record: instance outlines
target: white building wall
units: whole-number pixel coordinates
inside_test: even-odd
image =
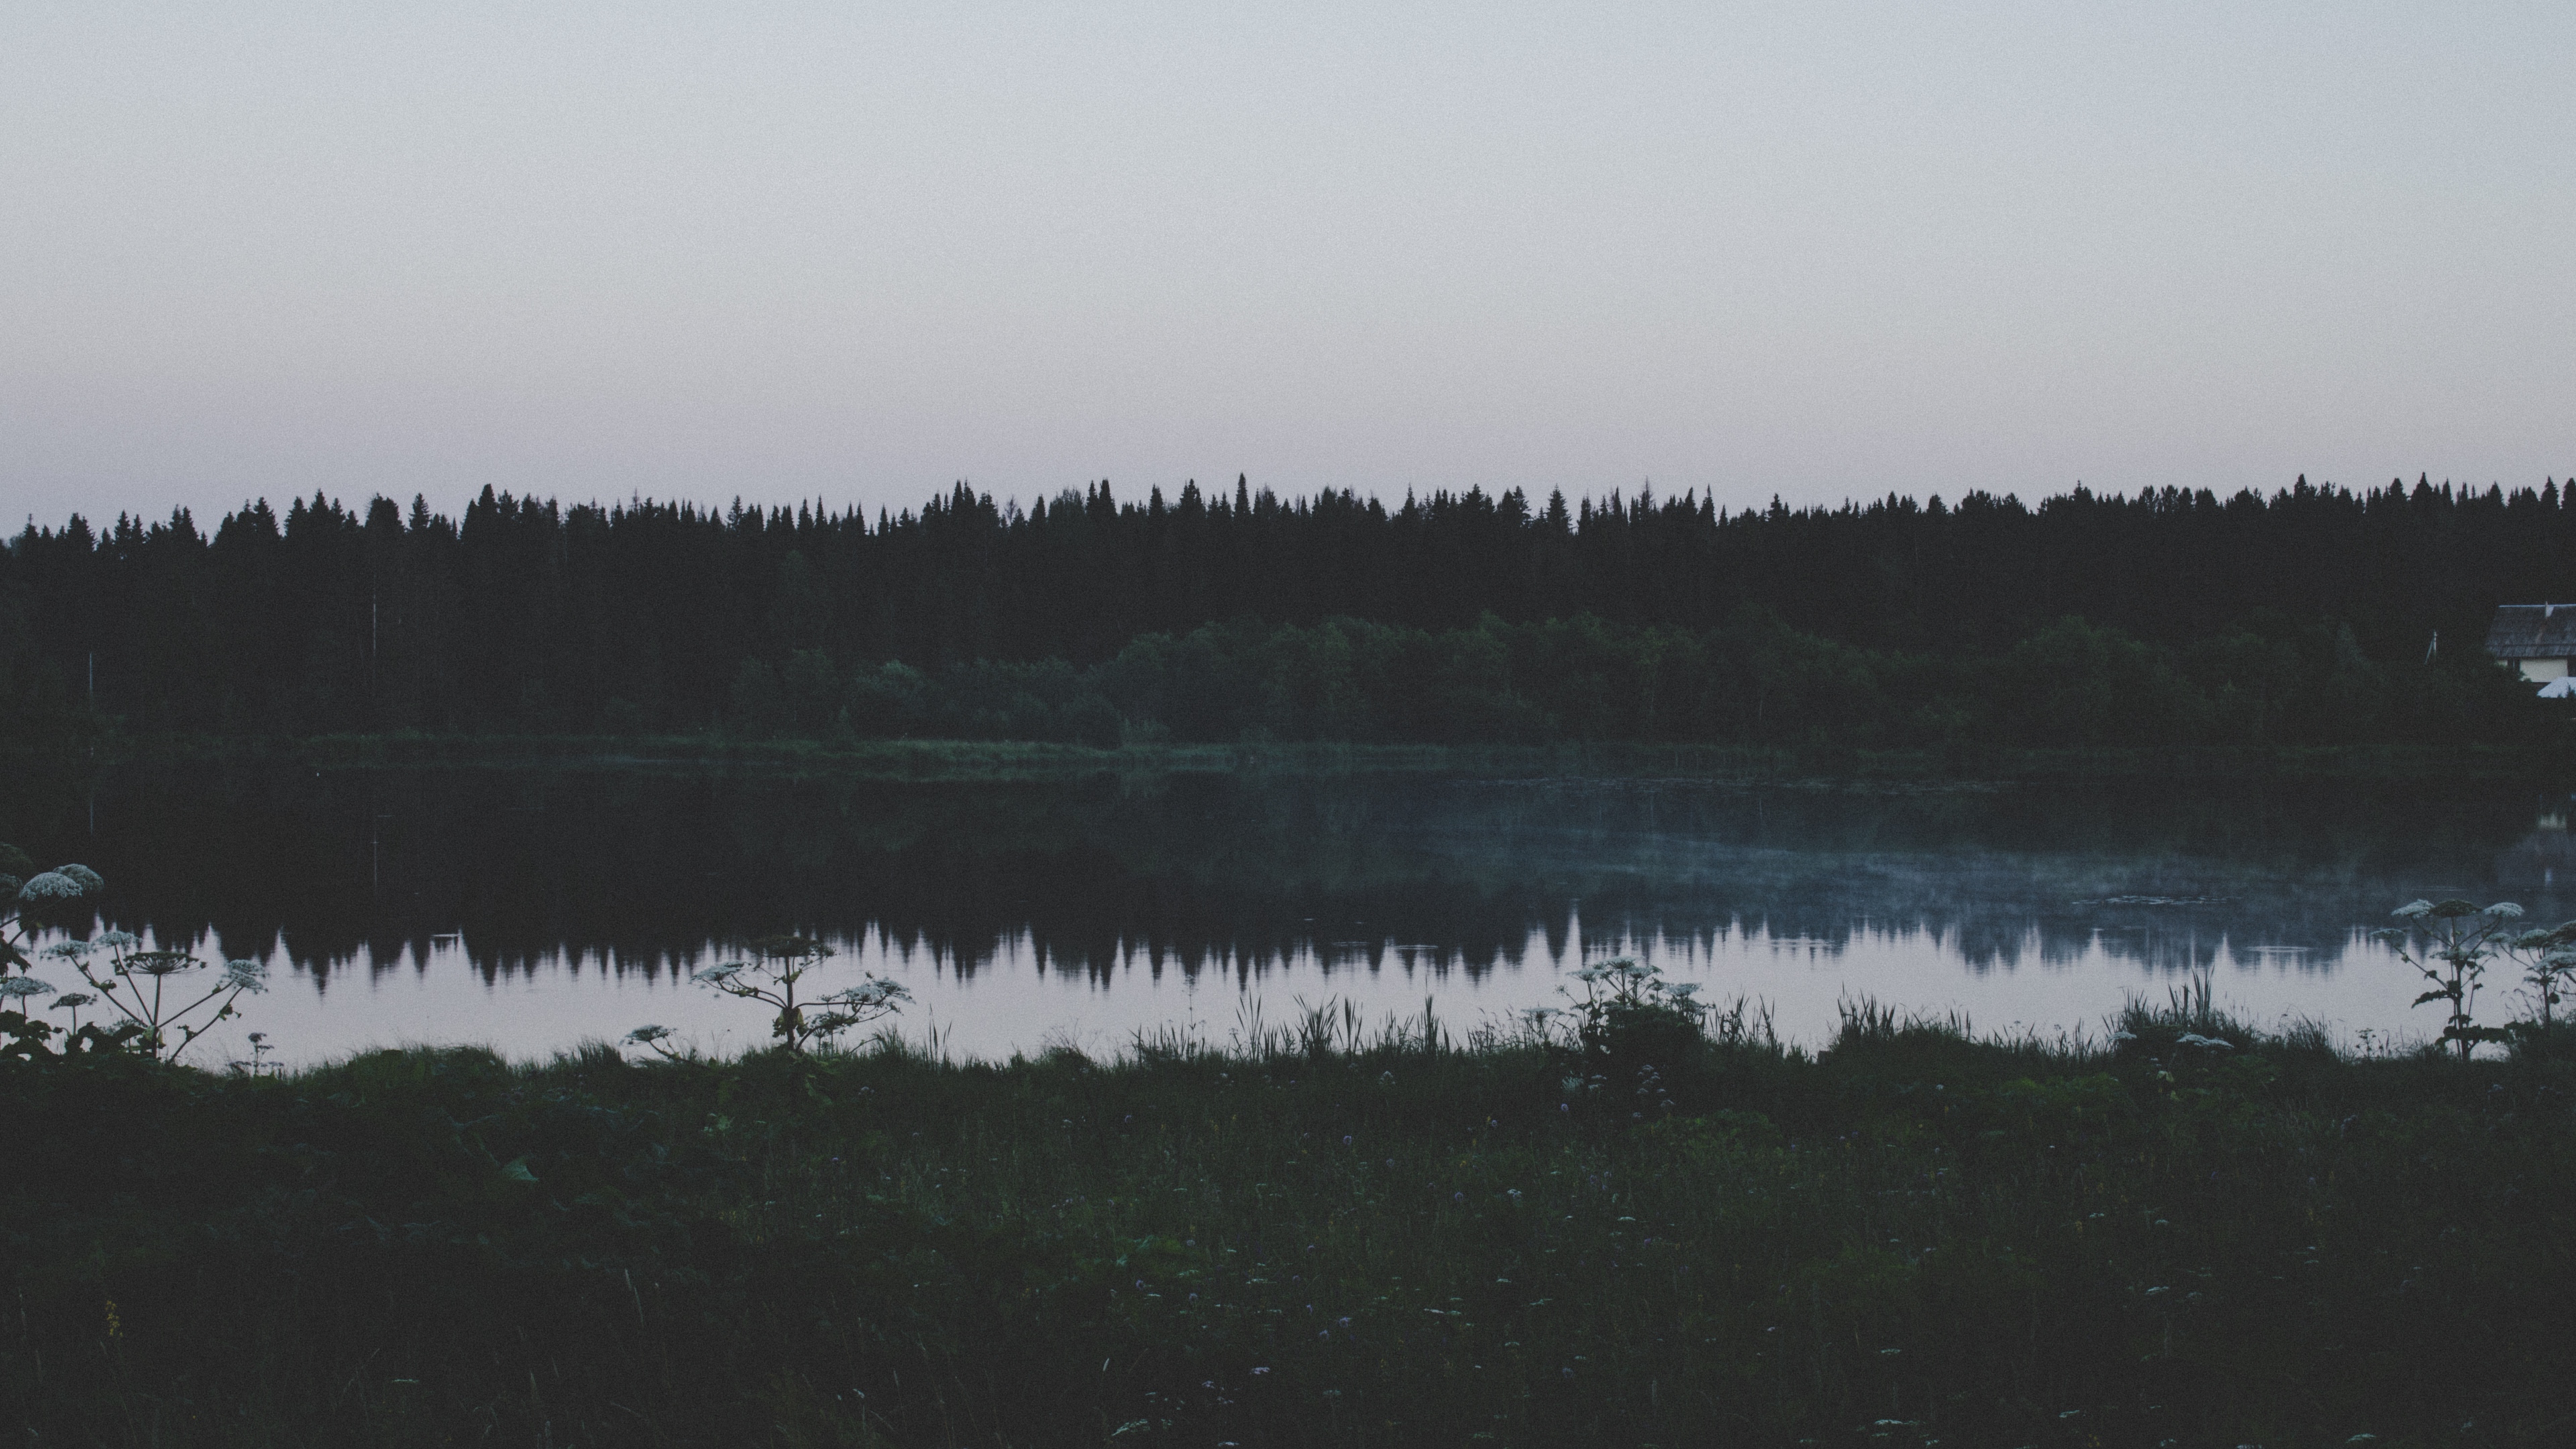
[[[2519,661],[2520,677],[2528,682],[2545,682],[2566,677],[2569,673],[2569,660],[2565,658],[2526,658]]]

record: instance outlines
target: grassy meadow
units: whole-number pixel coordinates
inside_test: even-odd
[[[33,1445],[1001,1445],[2552,1445],[2576,1439],[2565,1320],[2576,1285],[2564,1206],[2576,1196],[2569,1065],[2531,1050],[2497,1061],[2339,1054],[2315,1036],[2264,1037],[2184,1003],[2131,1013],[2117,1044],[1989,1040],[1859,1007],[1821,1052],[1784,1049],[1738,1010],[1691,1040],[1645,1033],[1594,1050],[1323,1015],[1215,1044],[1150,1042],[1112,1063],[1075,1054],[965,1066],[889,1045],[812,1059],[636,1060],[604,1046],[531,1067],[472,1051],[384,1052],[288,1076],[170,1070],[132,1057],[0,1059],[9,1169],[0,1182],[0,1415]]]

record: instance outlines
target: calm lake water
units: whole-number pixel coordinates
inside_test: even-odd
[[[657,1022],[708,1051],[737,1051],[767,1040],[763,1013],[686,981],[752,936],[791,929],[832,943],[824,988],[881,972],[914,992],[899,1026],[960,1056],[999,1057],[1064,1041],[1098,1053],[1170,1026],[1222,1044],[1254,1017],[1277,1026],[1305,1004],[1355,1002],[1372,1022],[1431,1009],[1455,1033],[1546,1003],[1582,961],[1635,953],[1703,986],[1703,999],[1760,998],[1790,1039],[1820,1042],[1846,997],[1966,1014],[1979,1030],[2093,1031],[2133,993],[2154,997],[2206,970],[2222,1003],[2259,1022],[2315,1017],[2345,1038],[2423,1036],[2438,1028],[2401,964],[2364,934],[2414,896],[2517,900],[2542,922],[2576,916],[2565,788],[2487,784],[2451,791],[2384,785],[1739,786],[1689,780],[1301,773],[1108,776],[1045,783],[899,784],[764,769],[596,768],[389,770],[115,768],[91,784],[20,784],[0,825],[42,857],[88,862],[110,879],[99,921],[212,956],[266,959],[274,986],[191,1059],[238,1059],[247,1030],[264,1030],[291,1064],[404,1043],[478,1043],[532,1058]],[[2481,1017],[2503,1020],[2510,988],[2498,981]]]

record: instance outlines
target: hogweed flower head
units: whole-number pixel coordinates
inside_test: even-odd
[[[20,888],[18,894],[20,900],[31,902],[59,899],[72,899],[84,894],[86,888],[74,878],[59,870],[43,872],[27,880]]]
[[[0,998],[19,1000],[55,991],[50,984],[29,976],[17,976],[0,981]]]
[[[894,1001],[910,999],[911,993],[900,983],[872,976],[860,985],[820,998],[817,1004],[853,1007],[872,1010],[883,1007]]]
[[[133,947],[139,944],[139,937],[132,933],[121,930],[111,930],[102,933],[95,938],[96,945],[119,950]]]
[[[260,993],[267,989],[267,967],[260,962],[246,959],[236,959],[225,962],[224,984],[238,990]]]
[[[76,864],[67,864],[56,868],[58,873],[76,882],[85,893],[103,890],[105,881],[99,874],[84,865]]]
[[[137,952],[123,959],[118,969],[158,977],[171,975],[203,964],[188,953],[170,950],[157,950],[146,952]]]

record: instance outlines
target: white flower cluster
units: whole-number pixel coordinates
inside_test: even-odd
[[[218,979],[200,994],[165,997],[164,980],[206,965],[185,950],[137,950],[141,938],[124,930],[107,930],[88,940],[66,939],[28,954],[71,967],[90,989],[55,994],[55,986],[24,971],[28,957],[11,953],[22,974],[0,980],[0,1001],[22,1012],[35,997],[53,995],[49,1009],[74,1011],[97,1005],[114,1011],[142,1048],[161,1060],[174,1060],[216,1023],[237,1015],[234,1002],[241,993],[266,991],[269,968],[253,959],[223,961]],[[74,899],[104,890],[104,879],[85,865],[66,864],[21,881],[0,876],[0,925],[18,916],[17,932],[26,932],[25,907]],[[263,1049],[261,1034],[253,1034],[254,1050]],[[104,951],[105,962],[92,959]]]
[[[820,999],[818,1005],[852,1007],[871,1010],[885,1007],[898,1000],[910,1000],[911,994],[902,984],[889,980],[871,976],[863,984]]]
[[[26,903],[76,898],[98,887],[86,882],[96,882],[99,878],[85,867],[69,866],[37,874],[26,881],[19,889],[18,898]]]

